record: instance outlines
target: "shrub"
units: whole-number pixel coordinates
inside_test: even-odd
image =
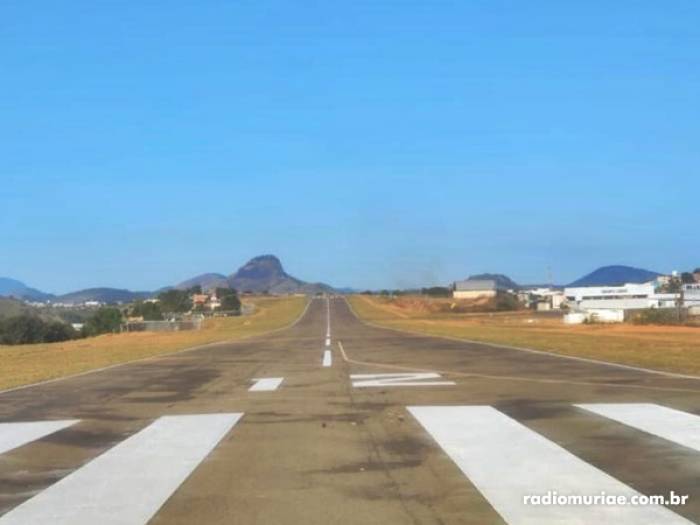
[[[634,317],[633,322],[636,324],[644,325],[648,324],[667,325],[672,325],[679,324],[677,313],[677,311],[672,309],[662,309],[650,308],[640,312]]]
[[[424,288],[421,289],[421,295],[427,295],[433,297],[450,297],[452,294],[450,288],[444,287],[434,286],[436,287]]]
[[[88,319],[83,328],[83,335],[88,336],[92,336],[107,333],[114,333],[120,331],[122,319],[122,315],[119,309],[112,307],[102,307],[97,310],[93,316]]]
[[[146,321],[153,321],[162,320],[163,317],[159,303],[151,302],[136,302],[131,310],[131,315],[135,317],[142,317]]]
[[[518,301],[517,297],[511,294],[498,294],[495,300],[495,306],[496,310],[501,311],[510,311],[519,309],[520,305]]]
[[[159,294],[160,308],[163,312],[174,313],[181,313],[190,311],[193,307],[191,295],[196,292],[196,289],[184,290],[171,289]]]
[[[47,323],[45,330],[43,341],[48,343],[65,341],[76,338],[77,333],[71,325],[58,321]]]
[[[22,314],[5,320],[0,323],[0,343],[10,345],[42,343],[43,342],[56,342],[68,340],[73,338],[77,335],[71,326],[59,321],[54,321],[46,322],[36,315],[28,314]]]

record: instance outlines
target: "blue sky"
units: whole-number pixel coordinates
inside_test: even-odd
[[[275,253],[296,277],[352,287],[400,287],[444,283],[481,271],[504,272],[520,282],[546,281],[549,267],[556,281],[565,283],[603,264],[623,263],[661,271],[700,267],[700,4],[695,1],[365,1],[35,2],[3,1],[0,15],[0,273],[54,293],[97,285],[152,289],[208,271],[230,273],[255,254]]]

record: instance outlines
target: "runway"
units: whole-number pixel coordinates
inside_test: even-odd
[[[700,380],[662,375],[545,354],[398,332],[367,325],[357,319],[343,298],[315,298],[296,325],[282,331],[236,343],[224,343],[0,394],[0,525],[19,524],[325,524],[453,524],[692,523],[700,519]],[[538,505],[539,498],[553,491],[562,496],[615,496],[616,503]],[[669,500],[671,493],[684,498],[683,504],[645,505],[642,497],[660,495]]]

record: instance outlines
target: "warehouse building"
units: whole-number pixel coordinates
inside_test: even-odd
[[[465,299],[488,298],[494,297],[500,292],[506,291],[506,289],[501,286],[494,280],[484,280],[469,279],[465,280],[454,282],[453,297],[456,299]]]

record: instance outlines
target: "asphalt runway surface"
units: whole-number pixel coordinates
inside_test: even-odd
[[[402,333],[359,322],[343,298],[316,298],[295,325],[281,331],[235,343],[224,343],[43,384],[0,393],[0,524],[314,524],[591,523],[631,524],[690,523],[700,519],[700,381],[501,347]],[[664,504],[645,504],[647,496],[661,496]]]

